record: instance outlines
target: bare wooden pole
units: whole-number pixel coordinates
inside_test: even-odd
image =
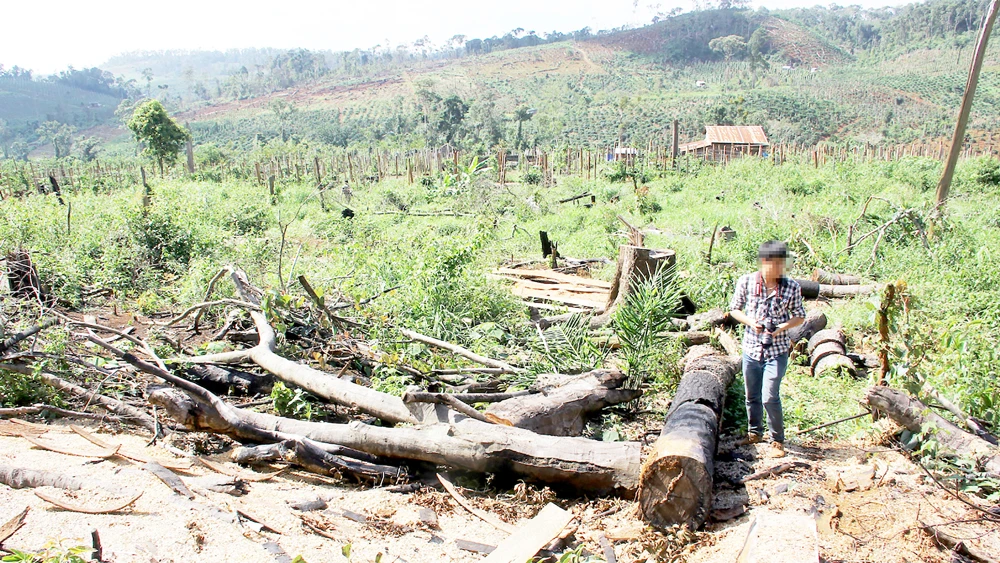
[[[979,35],[970,69],[967,83],[960,107],[959,114],[950,149],[943,173],[936,192],[936,205],[939,210],[943,208],[948,197],[957,161],[961,153],[965,134],[980,73],[986,54],[987,43],[995,21],[1000,4],[1000,0],[993,0],[986,15]]]

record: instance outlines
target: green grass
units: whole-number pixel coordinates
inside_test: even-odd
[[[0,252],[22,247],[32,251],[43,279],[63,298],[79,304],[79,289],[86,284],[114,288],[121,307],[147,314],[200,301],[209,278],[224,264],[235,263],[246,270],[255,284],[280,290],[293,275],[305,274],[315,287],[328,294],[340,291],[356,300],[399,286],[358,312],[381,347],[397,361],[424,367],[457,365],[455,359],[403,341],[394,328],[405,327],[462,344],[487,355],[529,364],[543,361],[529,343],[534,336],[524,309],[501,282],[488,277],[488,271],[506,261],[538,256],[537,231],[546,230],[565,256],[613,258],[624,239],[617,215],[663,232],[647,235],[647,245],[677,250],[680,283],[702,309],[726,306],[736,278],[755,267],[755,248],[770,237],[788,240],[796,255],[791,273],[806,277],[814,266],[864,275],[880,281],[904,280],[913,298],[897,344],[921,345],[926,354],[916,368],[978,417],[998,421],[994,342],[1000,335],[1000,206],[997,187],[980,183],[982,162],[962,162],[947,216],[925,250],[918,235],[899,226],[890,228],[873,262],[871,239],[847,255],[846,234],[865,199],[874,194],[902,207],[928,212],[939,164],[928,160],[907,159],[892,163],[832,164],[816,169],[806,162],[775,166],[767,161],[747,160],[724,167],[694,166],[687,172],[653,173],[645,201],[635,195],[630,184],[559,176],[556,188],[514,184],[500,187],[483,177],[457,189],[395,180],[355,189],[355,219],[343,219],[336,205],[323,213],[308,184],[281,183],[277,205],[270,206],[265,188],[243,181],[198,181],[177,177],[153,182],[153,206],[143,214],[138,188],[67,191],[66,198],[72,206],[72,225],[67,233],[66,210],[50,196],[11,197],[0,203]],[[791,371],[785,387],[789,426],[804,427],[852,414],[867,382],[812,377]],[[826,310],[830,323],[843,325],[854,348],[871,349],[875,343],[869,299],[837,301]],[[669,393],[677,375],[674,352],[645,378],[657,392]],[[713,226],[726,224],[738,232],[733,242],[716,242],[711,266],[703,258]],[[424,211],[451,209],[472,214],[468,217],[423,217],[375,214],[399,207]],[[889,219],[895,210],[876,200],[858,227],[859,234]],[[389,367],[376,375],[377,386],[398,392],[406,382]],[[586,189],[598,195],[598,204],[591,208],[556,201]],[[280,280],[277,263],[283,225],[287,230]],[[609,280],[614,265],[598,269],[593,275]],[[902,385],[906,379],[899,370],[892,381]],[[285,290],[301,296],[295,284]],[[899,355],[899,366],[911,360]]]

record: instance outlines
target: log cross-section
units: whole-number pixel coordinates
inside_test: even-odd
[[[663,531],[676,524],[686,524],[692,529],[696,529],[704,523],[712,505],[713,463],[726,393],[740,367],[736,358],[707,351],[706,347],[698,346],[691,349],[685,361],[685,371],[666,418],[665,426],[640,472],[639,504],[642,517],[654,527]]]

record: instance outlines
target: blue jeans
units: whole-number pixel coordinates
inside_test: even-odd
[[[744,353],[743,358],[743,370],[746,394],[746,405],[748,416],[748,432],[763,436],[764,430],[763,411],[766,410],[771,440],[778,442],[784,442],[784,431],[782,407],[779,391],[781,382],[787,369],[788,355],[784,354],[765,361],[760,361],[747,357]]]

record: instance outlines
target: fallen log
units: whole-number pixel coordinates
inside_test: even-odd
[[[798,342],[804,339],[808,340],[813,337],[816,333],[826,328],[828,320],[825,314],[821,311],[810,311],[807,315],[803,323],[788,330],[787,333],[793,345]]]
[[[644,519],[657,529],[666,530],[675,524],[686,524],[692,529],[697,529],[705,522],[712,505],[714,457],[726,393],[740,367],[736,358],[724,356],[707,347],[697,346],[688,351],[690,359],[685,360],[684,373],[667,415],[665,425],[641,471],[638,497],[640,511]]]
[[[494,423],[530,430],[539,434],[558,436],[578,436],[582,433],[589,415],[607,406],[629,402],[641,396],[643,391],[621,388],[626,379],[625,374],[616,370],[597,370],[565,380],[558,385],[542,389],[540,393],[513,398],[493,404],[484,413],[485,417]]]
[[[86,486],[83,482],[71,477],[61,474],[43,470],[35,470],[4,465],[0,465],[0,483],[15,489],[43,487],[47,486],[69,490],[81,490]]]
[[[185,369],[182,373],[188,379],[217,394],[232,395],[265,395],[270,394],[273,386],[274,378],[271,374],[259,375],[220,366],[208,365],[193,365]]]
[[[811,280],[795,279],[800,286],[803,298],[808,299],[814,299],[820,297],[836,299],[869,294],[880,290],[883,286],[880,284],[858,285],[835,285],[821,284]]]
[[[838,329],[827,329],[818,332],[811,337],[807,345],[807,351],[810,356],[810,368],[813,375],[820,375],[832,371],[840,371],[848,374],[853,377],[857,375],[857,370],[854,362],[847,355],[844,333]]]
[[[387,459],[416,460],[477,472],[504,473],[599,494],[615,492],[623,494],[635,490],[638,481],[640,444],[631,442],[601,442],[579,438],[544,436],[522,429],[484,423],[457,415],[454,422],[429,424],[416,427],[385,428],[355,422],[340,424],[296,420],[234,408],[220,402],[208,401],[189,393],[163,388],[150,393],[149,400],[164,409],[168,415],[189,429],[223,433],[236,438],[272,442],[301,437],[318,442],[321,448],[345,446]]]
[[[728,316],[728,312],[718,309],[711,309],[711,310],[688,316],[686,320],[689,326],[689,330],[694,331],[709,331],[727,322]]]
[[[827,285],[861,285],[861,278],[854,275],[835,273],[828,272],[819,268],[813,270],[812,281]]]
[[[281,442],[253,447],[239,447],[232,452],[233,462],[247,464],[262,462],[283,461],[289,464],[301,467],[312,473],[335,476],[348,475],[357,477],[361,480],[378,483],[395,483],[408,478],[405,470],[399,467],[381,465],[330,454],[302,440],[288,440]]]
[[[933,438],[941,451],[961,457],[969,457],[978,460],[986,471],[996,476],[1000,476],[1000,450],[981,438],[965,431],[928,408],[924,403],[902,391],[886,387],[877,387],[870,388],[865,399],[870,407],[883,413],[902,426],[917,434],[930,428]]]

